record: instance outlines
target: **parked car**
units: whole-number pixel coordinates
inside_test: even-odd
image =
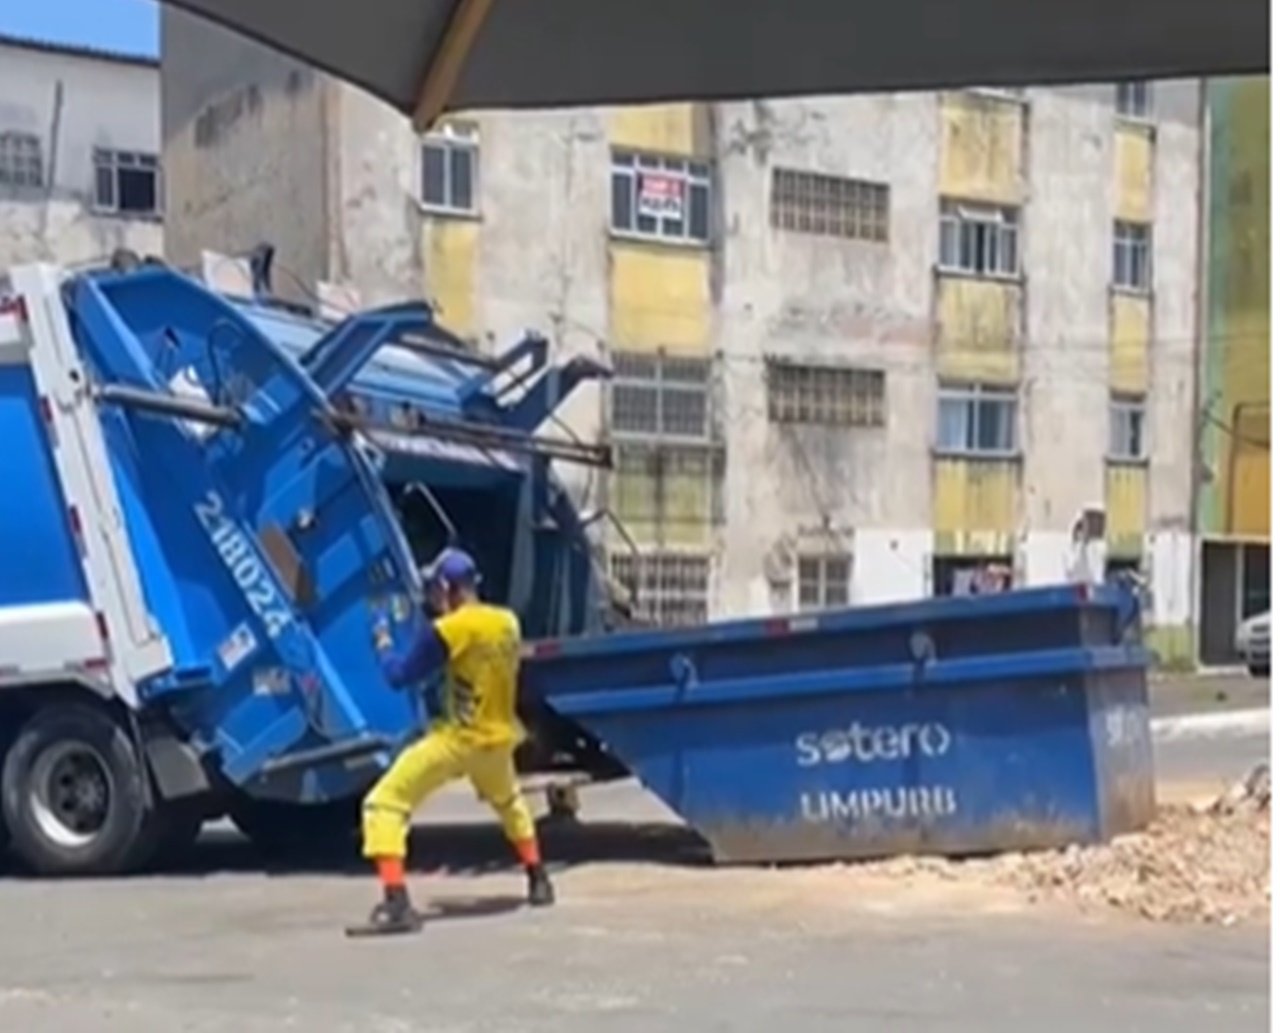
[[[1247,618],[1239,624],[1236,634],[1236,650],[1243,659],[1250,673],[1256,677],[1269,677],[1270,669],[1270,610]]]

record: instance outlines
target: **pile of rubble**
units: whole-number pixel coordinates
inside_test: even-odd
[[[959,861],[905,857],[870,865],[874,876],[919,889],[931,882],[942,882],[958,890],[991,889],[1013,891],[1026,902],[1063,902],[1090,911],[1116,911],[1154,921],[1229,924],[1266,920],[1270,909],[1270,771],[1264,764],[1219,797],[1197,805],[1185,804],[1164,806],[1146,831],[1119,837],[1104,845],[1002,855],[994,858]]]

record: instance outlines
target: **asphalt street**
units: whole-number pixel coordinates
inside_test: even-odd
[[[419,937],[383,942],[347,941],[340,928],[367,910],[375,888],[362,866],[314,866],[304,871],[267,870],[249,846],[225,828],[210,829],[190,866],[179,872],[130,879],[60,882],[0,878],[0,1030],[88,1033],[92,1031],[416,1031],[599,1031],[838,1029],[952,1030],[973,1033],[1136,1031],[1241,1033],[1268,1028],[1268,927],[1253,925],[1224,928],[1159,925],[1121,917],[1085,918],[1073,910],[994,895],[861,892],[855,870],[846,868],[711,869],[697,840],[633,785],[618,784],[585,794],[582,826],[546,832],[562,900],[551,911],[529,912],[518,904],[522,883],[484,812],[462,792],[434,801],[415,837],[413,890],[435,915]],[[1227,781],[1267,756],[1266,735],[1187,735],[1156,743],[1162,789]]]

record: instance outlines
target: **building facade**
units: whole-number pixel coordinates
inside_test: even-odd
[[[21,261],[48,260],[72,264],[102,259],[123,246],[143,255],[163,253],[158,63],[150,59],[0,36],[0,269]]]
[[[1198,592],[1196,428],[1205,100],[1201,82],[1166,82],[482,115],[453,118],[419,140],[395,111],[300,65],[166,8],[162,20],[169,257],[194,264],[203,249],[237,253],[270,239],[294,289],[306,295],[320,281],[348,286],[365,303],[426,294],[450,326],[486,349],[533,326],[562,352],[608,357],[616,374],[608,389],[579,391],[565,415],[578,434],[609,437],[616,470],[581,487],[612,508],[630,535],[605,542],[615,575],[638,586],[642,610],[666,622],[1064,580],[1081,511],[1103,513],[1110,564],[1139,570],[1148,582],[1152,642],[1170,663],[1192,657]]]
[[[1239,619],[1270,609],[1270,189],[1269,81],[1265,79],[1227,79],[1209,84],[1210,159],[1207,172],[1208,256],[1205,287],[1206,322],[1201,354],[1197,518],[1201,542],[1200,659],[1207,664],[1235,662],[1232,638]]]

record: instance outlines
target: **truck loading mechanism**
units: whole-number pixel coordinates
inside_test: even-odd
[[[336,842],[351,824],[359,795],[423,721],[418,699],[383,684],[370,642],[373,623],[389,618],[400,640],[423,619],[413,546],[426,553],[451,536],[480,556],[490,595],[519,610],[528,636],[520,703],[533,737],[525,768],[571,768],[598,779],[633,773],[694,826],[724,861],[831,858],[910,850],[960,852],[1100,839],[1146,822],[1154,805],[1143,649],[1133,596],[1118,587],[1076,586],[679,628],[605,632],[606,594],[584,520],[551,468],[556,461],[604,462],[599,448],[540,437],[539,428],[573,387],[606,371],[590,361],[554,366],[545,341],[531,335],[496,360],[461,353],[424,306],[388,306],[331,324],[262,299],[229,299],[162,265],[67,276],[47,265],[17,269],[0,315],[0,471],[14,489],[0,497],[0,536],[20,547],[0,553],[0,793],[4,825],[26,865],[47,874],[117,871],[142,865],[191,840],[204,817],[227,812],[262,844]]]

